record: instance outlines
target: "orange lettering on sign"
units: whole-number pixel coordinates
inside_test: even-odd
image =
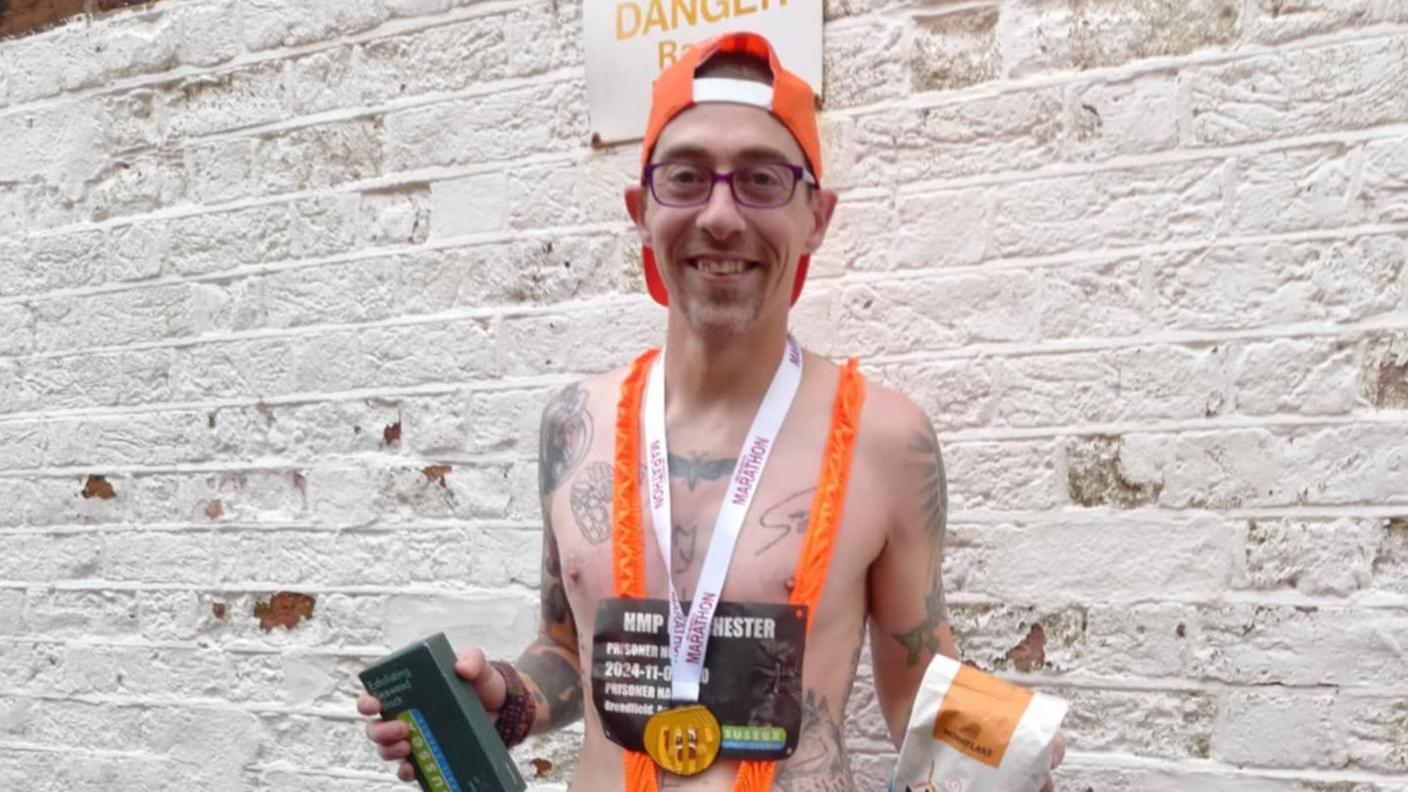
[[[700,9],[706,21],[713,23],[719,22],[727,18],[729,13],[729,5],[728,0],[701,0],[700,5]]]
[[[641,21],[641,11],[639,5],[633,2],[622,2],[617,4],[616,13],[616,37],[618,41],[628,39],[636,36],[640,29]],[[625,22],[628,16],[631,20],[629,25]]]
[[[646,14],[646,18],[643,31],[643,35],[649,35],[654,29],[658,28],[660,32],[667,32],[669,28],[665,11],[662,0],[651,0],[649,8]]]
[[[659,42],[658,48],[659,58],[659,68],[662,70],[676,62],[678,58],[677,51],[677,44],[675,41],[666,39]]]
[[[698,10],[696,0],[674,0],[672,6],[672,25],[677,30],[681,25],[681,17],[689,25],[694,26],[698,24]]]
[[[734,0],[733,9],[734,16],[739,16],[756,13],[758,9],[752,5],[748,5],[748,0]]]

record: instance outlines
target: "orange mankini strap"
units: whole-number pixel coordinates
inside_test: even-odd
[[[843,368],[833,407],[832,420],[804,545],[796,567],[795,582],[788,603],[808,605],[808,634],[812,625],[826,577],[847,490],[860,414],[865,394],[863,377],[859,374],[857,360],[851,359]],[[649,369],[659,352],[651,349],[637,358],[622,386],[617,416],[613,498],[613,557],[615,597],[642,598],[646,596],[643,530],[639,487],[640,431],[640,411]],[[655,765],[645,753],[624,750],[625,789],[629,792],[659,792]],[[777,764],[773,761],[742,761],[733,792],[769,792]]]

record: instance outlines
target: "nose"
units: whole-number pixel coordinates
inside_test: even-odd
[[[709,200],[699,211],[695,221],[699,227],[717,241],[724,241],[744,230],[746,226],[741,210],[735,200],[728,182],[721,179],[715,185]]]

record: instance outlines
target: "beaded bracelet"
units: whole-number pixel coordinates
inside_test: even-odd
[[[505,701],[499,712],[495,722],[495,726],[506,747],[512,748],[525,740],[532,728],[536,715],[536,703],[528,691],[517,669],[507,662],[492,660],[489,664],[505,678],[507,690]]]

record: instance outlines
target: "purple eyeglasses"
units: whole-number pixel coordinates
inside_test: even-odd
[[[648,187],[656,201],[663,205],[679,208],[703,205],[711,199],[714,187],[719,182],[727,182],[735,201],[741,205],[756,208],[777,208],[790,202],[800,182],[816,186],[816,180],[805,168],[787,163],[763,163],[746,165],[728,173],[719,173],[699,164],[680,162],[663,162],[648,165],[643,172],[642,184]]]

